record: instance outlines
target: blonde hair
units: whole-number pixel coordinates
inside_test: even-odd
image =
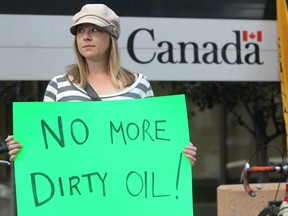
[[[131,85],[135,82],[135,78],[134,74],[129,71],[121,66],[120,61],[119,48],[117,43],[117,39],[111,36],[109,49],[108,56],[108,61],[107,68],[108,74],[111,78],[113,85],[118,88],[122,88],[127,87]],[[80,84],[83,88],[86,86],[87,82],[87,76],[89,72],[88,66],[86,60],[80,53],[77,46],[77,41],[75,36],[74,44],[73,47],[76,59],[76,64],[67,67],[67,70],[66,75],[68,76],[72,76],[72,82]]]

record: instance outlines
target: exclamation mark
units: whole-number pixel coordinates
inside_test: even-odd
[[[178,192],[179,183],[180,175],[180,171],[182,159],[182,151],[180,154],[178,165],[178,167],[176,179],[176,189]],[[176,199],[178,199],[178,195],[176,195]]]

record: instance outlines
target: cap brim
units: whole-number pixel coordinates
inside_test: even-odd
[[[85,17],[86,18],[80,19],[74,24],[70,27],[70,32],[74,35],[76,35],[77,27],[78,25],[83,24],[87,24],[85,23],[92,24],[93,24],[102,28],[104,28],[110,25],[108,23],[108,25],[102,21],[98,19]]]

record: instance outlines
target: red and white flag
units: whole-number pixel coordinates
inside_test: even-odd
[[[262,31],[250,32],[247,31],[247,30],[243,30],[245,31],[242,31],[242,39],[244,42],[253,41],[262,42]]]

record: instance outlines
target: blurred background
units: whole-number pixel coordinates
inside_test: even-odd
[[[251,157],[253,163],[279,163],[282,159],[279,151],[286,152],[285,133],[285,128],[282,116],[282,108],[280,88],[279,82],[194,82],[156,81],[150,80],[156,96],[176,94],[186,94],[189,121],[190,135],[191,140],[198,148],[197,163],[193,170],[193,188],[194,210],[196,216],[207,215],[217,215],[217,196],[216,191],[218,186],[224,184],[238,184],[245,161]],[[219,19],[276,20],[276,0],[180,0],[176,1],[168,0],[147,0],[143,1],[129,0],[118,1],[114,0],[106,1],[100,1],[114,9],[119,16],[134,17],[162,17]],[[12,129],[12,103],[16,101],[41,101],[48,81],[0,80],[0,136],[5,139]],[[60,1],[52,0],[48,1],[28,0],[23,1],[15,0],[1,0],[0,14],[58,15],[66,15],[71,16],[87,3],[99,3],[98,1],[76,0],[71,1],[65,0]],[[0,214],[5,216],[16,215],[13,182],[13,165],[0,164]],[[279,181],[279,176],[254,176],[252,180],[256,182]],[[1,154],[0,159],[8,161],[8,155]],[[263,149],[256,156],[252,156],[259,147]],[[267,144],[273,144],[273,148],[262,147]],[[3,29],[0,31],[9,31],[9,29]]]

